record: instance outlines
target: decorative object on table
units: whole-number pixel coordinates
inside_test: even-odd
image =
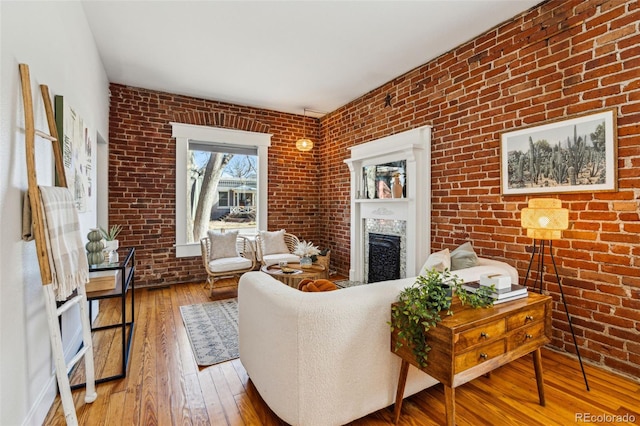
[[[116,288],[117,284],[117,280],[118,270],[107,270],[105,271],[98,271],[89,273],[89,281],[85,287],[87,292],[94,292],[99,291],[112,290]]]
[[[329,279],[331,272],[330,268],[331,252],[329,248],[320,249],[320,253],[316,256],[312,256],[313,262],[325,267],[325,274],[324,278]]]
[[[403,196],[403,187],[401,182],[399,173],[395,173],[393,176],[392,184],[391,185],[391,189],[393,198],[402,198]]]
[[[234,359],[239,358],[238,331],[238,310],[237,299],[233,298],[202,304],[180,306],[180,310],[194,354],[197,364],[201,366],[208,366]]]
[[[491,292],[490,296],[494,299],[493,304],[498,304],[522,298],[528,297],[528,290],[526,286],[515,284],[509,284],[509,287],[498,289],[496,287],[495,291]],[[491,286],[495,288],[495,284],[489,284],[485,285],[480,282],[476,281],[474,282],[470,282],[463,284],[462,288],[468,292],[475,293],[482,287]],[[509,275],[509,283],[511,282]]]
[[[496,290],[499,291],[511,289],[512,283],[511,276],[506,274],[494,273],[488,274],[481,274],[480,276],[479,285],[488,286],[494,285]]]
[[[388,184],[382,179],[377,180],[378,193],[378,198],[383,199],[387,199],[392,198],[391,191]]]
[[[102,241],[102,235],[99,229],[92,229],[87,235],[89,242],[85,246],[87,253],[87,257],[89,265],[97,265],[103,263],[105,259],[103,253],[104,245]]]
[[[503,133],[501,137],[501,189],[503,195],[546,193],[613,191],[617,190],[617,147],[616,108],[595,113],[577,116],[564,120]]]
[[[300,257],[300,266],[303,268],[307,268],[311,266],[313,262],[312,260],[312,256],[316,256],[320,254],[320,251],[317,246],[314,246],[312,242],[308,242],[304,240],[298,242],[294,250],[293,254],[294,254]]]
[[[523,284],[527,284],[533,260],[537,252],[537,275],[533,287],[535,291],[539,279],[540,284],[539,293],[543,292],[543,276],[545,272],[544,263],[544,253],[546,244],[548,240],[548,249],[562,300],[576,351],[587,391],[589,387],[571,320],[563,290],[562,284],[558,273],[552,247],[552,240],[562,239],[562,231],[568,229],[568,209],[562,208],[562,200],[551,198],[542,198],[538,199],[530,199],[527,208],[523,208],[521,215],[521,226],[527,230],[527,236],[534,239],[530,260]]]
[[[296,148],[300,151],[304,152],[309,151],[314,147],[313,143],[310,139],[306,137],[306,108],[304,108],[303,129],[303,137],[297,140],[296,143]]]
[[[416,278],[415,284],[401,291],[398,297],[398,301],[392,305],[391,319],[390,324],[392,333],[395,329],[399,330],[395,352],[403,345],[403,341],[411,347],[417,363],[423,367],[427,365],[428,353],[431,349],[424,337],[427,331],[441,321],[442,312],[446,310],[446,315],[454,315],[450,310],[453,294],[457,295],[462,305],[468,304],[474,308],[491,306],[494,302],[490,294],[495,291],[494,287],[482,287],[475,293],[467,293],[462,287],[462,281],[447,270],[441,273],[432,268]]]
[[[376,198],[376,168],[375,164],[370,166],[363,166],[363,173],[365,184],[366,198],[372,199]]]
[[[107,232],[106,228],[99,227],[100,231],[105,242],[104,245],[105,259],[110,263],[119,263],[119,257],[117,251],[119,247],[119,242],[116,238],[123,229],[122,225],[117,225],[112,225]]]

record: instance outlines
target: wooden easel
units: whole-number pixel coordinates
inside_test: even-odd
[[[55,364],[56,375],[67,425],[74,425],[78,424],[68,376],[70,370],[84,355],[86,375],[85,403],[91,403],[98,397],[95,388],[94,366],[91,331],[88,314],[85,284],[80,285],[77,290],[77,295],[73,296],[58,307],[52,283],[52,275],[46,241],[43,213],[36,173],[35,156],[35,137],[39,136],[52,142],[58,186],[67,187],[61,150],[49,92],[46,85],[40,85],[49,129],[49,134],[35,129],[30,77],[28,65],[20,63],[19,68],[20,72],[25,120],[25,136],[28,183],[28,191],[32,216],[32,222],[38,260],[42,279],[50,338]],[[82,326],[83,346],[68,364],[65,363],[61,334],[58,318],[75,304],[79,305]]]

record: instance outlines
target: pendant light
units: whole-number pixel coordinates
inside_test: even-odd
[[[304,152],[309,151],[313,148],[313,142],[309,139],[306,136],[306,107],[304,110],[303,133],[303,137],[297,140],[296,143],[296,148],[300,151]]]

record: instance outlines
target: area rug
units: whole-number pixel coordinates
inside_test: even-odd
[[[234,359],[239,358],[238,337],[238,313],[237,298],[223,300],[201,304],[180,306],[181,314],[198,366],[208,366]]]
[[[362,285],[365,285],[365,283],[358,281],[340,280],[342,281],[335,281],[334,283],[340,288],[345,288]]]

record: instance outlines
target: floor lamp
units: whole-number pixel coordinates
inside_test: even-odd
[[[561,282],[556,265],[551,241],[561,239],[563,230],[568,229],[568,209],[562,208],[561,200],[551,198],[529,199],[528,207],[523,209],[521,213],[521,226],[527,230],[527,236],[533,239],[533,249],[524,282],[526,286],[535,256],[538,252],[537,267],[537,277],[532,288],[536,290],[539,279],[540,285],[539,292],[542,293],[543,289],[544,259],[544,251],[548,241],[548,249],[553,266],[567,318],[587,391],[590,390],[570,317]],[[539,240],[539,247],[536,245]]]

